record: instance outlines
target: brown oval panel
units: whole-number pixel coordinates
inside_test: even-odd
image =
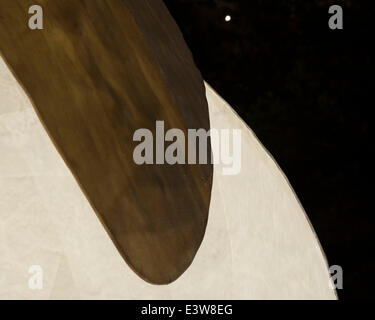
[[[29,96],[41,120],[59,152],[72,172],[120,253],[133,270],[145,280],[155,284],[167,284],[178,278],[191,264],[204,236],[207,221],[212,183],[213,168],[211,164],[192,165],[184,164],[155,164],[155,149],[153,153],[154,164],[138,165],[133,161],[133,150],[140,143],[133,141],[133,133],[140,128],[149,129],[155,135],[156,120],[164,121],[166,130],[177,127],[186,133],[188,129],[210,129],[209,116],[203,81],[179,30],[161,0],[63,0],[1,0],[0,5],[0,50],[8,65]],[[29,7],[36,4],[43,6],[44,30],[32,30],[28,27]]]

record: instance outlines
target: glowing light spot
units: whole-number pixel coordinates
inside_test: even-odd
[[[230,22],[232,18],[230,17],[232,16],[228,15],[225,17],[225,21],[228,22]]]

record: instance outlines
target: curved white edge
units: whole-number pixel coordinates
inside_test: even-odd
[[[217,129],[240,129],[242,133],[242,169],[238,176],[222,176],[222,164],[215,165],[209,221],[204,241],[191,267],[175,282],[167,286],[153,286],[138,278],[125,263],[110,240],[64,162],[60,157],[38,119],[28,98],[0,57],[0,299],[336,299],[335,292],[329,286],[329,275],[326,262],[318,241],[301,206],[287,180],[275,162],[261,145],[252,132],[225,102],[207,84],[207,99],[209,103],[211,126]],[[42,290],[34,290],[33,286],[41,285],[38,270],[42,272]]]

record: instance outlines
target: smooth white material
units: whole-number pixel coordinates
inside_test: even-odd
[[[295,195],[281,171],[250,130],[228,105],[207,85],[207,93],[210,111],[211,127],[218,129],[242,129],[242,170],[239,176],[223,176],[220,164],[215,167],[214,179],[208,225],[204,241],[191,267],[175,282],[166,286],[151,285],[138,278],[121,258],[77,184],[69,170],[57,152],[36,115],[31,103],[0,57],[0,299],[336,299],[335,293],[329,286],[329,276],[328,269],[317,239]],[[37,264],[43,268],[43,290],[33,290],[29,288],[29,267]]]

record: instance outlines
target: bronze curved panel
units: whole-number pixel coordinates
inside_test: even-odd
[[[179,30],[161,0],[89,0],[85,1],[25,0],[0,0],[0,51],[11,69],[29,96],[41,120],[59,152],[72,172],[120,253],[133,270],[145,280],[155,284],[167,284],[178,278],[191,264],[204,236],[207,221],[212,183],[213,168],[211,164],[191,165],[136,165],[133,160],[133,151],[137,143],[133,141],[133,133],[140,128],[147,128],[155,133],[155,122],[162,119],[165,123],[165,129],[178,128],[183,130],[204,128],[208,130],[210,126],[204,84]],[[32,30],[28,28],[29,7],[35,4],[42,5],[44,13],[44,30]]]

